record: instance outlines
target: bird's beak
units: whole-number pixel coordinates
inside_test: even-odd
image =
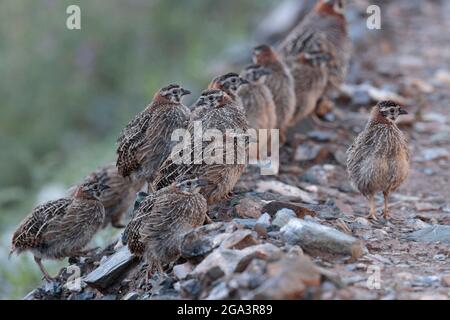
[[[188,90],[183,88],[182,91],[182,96],[191,94],[191,91]]]
[[[401,115],[405,115],[409,113],[404,109],[402,108],[399,109],[399,114]]]

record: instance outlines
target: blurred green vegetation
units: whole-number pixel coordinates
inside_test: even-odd
[[[0,227],[2,234],[0,261],[0,298],[20,298],[39,283],[40,272],[29,257],[7,259],[11,234],[16,225],[36,203],[36,194],[45,186],[56,182],[65,187],[76,182],[91,170],[114,157],[115,140],[122,127],[139,111],[146,106],[157,89],[166,84],[176,82],[181,83],[194,92],[193,100],[211,77],[211,65],[223,56],[226,49],[238,45],[250,47],[251,33],[259,17],[269,11],[275,0],[218,1],[210,0],[87,0],[83,1],[39,0],[3,0],[0,5]],[[81,30],[67,30],[66,25],[66,7],[75,3],[81,7]]]

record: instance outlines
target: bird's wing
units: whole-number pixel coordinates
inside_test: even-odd
[[[123,232],[121,240],[123,244],[127,244],[131,252],[138,255],[142,254],[145,246],[141,239],[140,230],[143,220],[148,218],[153,208],[157,193],[153,193],[144,198],[143,200],[135,211],[132,220],[128,224]]]
[[[129,123],[122,133],[118,140],[119,144],[117,150],[118,157],[116,165],[120,174],[125,177],[129,175],[129,174],[140,166],[137,150],[140,149],[145,143],[146,137],[146,133],[148,129],[151,118],[151,114],[148,112],[142,112],[139,116]]]
[[[45,242],[44,236],[50,224],[59,219],[65,215],[68,207],[72,203],[72,199],[66,198],[56,200],[47,202],[47,203],[37,206],[21,224],[15,233],[14,232],[12,243],[15,248],[23,248],[21,249],[32,248],[40,245]]]

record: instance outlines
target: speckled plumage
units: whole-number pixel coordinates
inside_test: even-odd
[[[91,183],[98,182],[109,187],[100,193],[99,199],[105,208],[105,218],[103,227],[106,227],[110,222],[112,226],[120,228],[124,226],[120,223],[122,219],[134,202],[137,192],[142,188],[145,183],[145,180],[140,180],[136,181],[128,177],[124,178],[118,171],[115,163],[109,163],[98,168],[83,179],[82,183]],[[73,187],[72,190],[71,195],[73,195],[77,187]]]
[[[246,84],[246,80],[242,78],[236,73],[231,72],[224,75],[219,76],[213,79],[208,85],[208,89],[218,89],[224,91],[238,106],[242,106],[242,103],[238,94],[238,92],[243,84]]]
[[[278,48],[287,64],[295,81],[296,101],[296,110],[293,120],[293,124],[313,112],[318,101],[329,89],[339,87],[345,78],[347,71],[352,49],[351,42],[347,32],[347,22],[343,13],[344,8],[341,0],[320,0],[315,7],[286,38]]]
[[[277,126],[280,130],[282,139],[284,139],[284,132],[292,120],[294,115],[296,103],[296,99],[294,83],[294,79],[289,69],[285,63],[271,47],[266,45],[262,45],[253,49],[253,62],[262,66],[269,70],[270,74],[267,75],[264,83],[270,90],[276,109]]]
[[[202,187],[201,192],[207,200],[208,204],[212,204],[226,198],[232,190],[242,174],[245,168],[245,164],[234,163],[230,164],[223,163],[219,164],[206,164],[208,149],[212,145],[206,141],[196,148],[192,147],[192,159],[194,154],[203,154],[203,163],[199,164],[187,164],[175,165],[169,158],[163,165],[159,175],[156,180],[157,189],[163,187],[184,176],[192,176],[197,177],[207,182],[206,186]],[[225,136],[227,130],[239,130],[243,132],[248,129],[248,123],[243,110],[228,95],[222,91],[217,89],[210,89],[203,92],[200,100],[203,102],[196,107],[205,107],[206,111],[202,117],[197,120],[201,123],[203,133],[210,129],[214,129],[218,130]],[[192,138],[194,133],[194,122],[190,122],[188,128]],[[235,145],[234,151],[239,153],[246,152],[247,149],[243,150]],[[209,96],[214,97],[214,101],[208,101]],[[223,153],[225,158],[227,149]],[[245,147],[249,147],[247,143]]]
[[[193,179],[191,180],[186,180],[159,190],[155,193],[148,195],[141,203],[137,209],[132,220],[127,227],[122,238],[122,242],[127,243],[131,252],[136,255],[144,257],[149,264],[149,272],[155,267],[162,272],[162,265],[175,261],[179,255],[179,248],[183,234],[196,227],[200,226],[204,223],[207,213],[207,204],[205,199],[199,192],[199,179]]]
[[[36,261],[47,279],[52,279],[41,265],[41,258],[52,259],[60,259],[81,254],[83,249],[89,242],[102,225],[104,220],[105,214],[104,208],[98,197],[102,190],[107,187],[97,183],[85,183],[78,188],[73,198],[64,198],[48,202],[38,206],[23,220],[13,235],[11,252],[16,252],[19,254],[23,251],[29,250],[33,253]]]
[[[171,85],[158,91],[155,96],[151,104],[131,121],[122,132],[118,140],[117,155],[118,153],[117,164],[118,170],[121,175],[126,177],[132,174],[133,179],[137,180],[146,179],[150,186],[155,175],[162,163],[170,154],[173,143],[171,139],[172,132],[176,129],[185,128],[188,122],[190,115],[189,109],[181,103],[181,96],[191,93],[177,85]]]
[[[347,169],[351,183],[358,190],[370,201],[371,208],[369,218],[375,218],[374,199],[374,194],[378,192],[383,192],[385,199],[385,203],[384,214],[386,218],[388,214],[387,205],[387,199],[390,193],[396,190],[404,181],[407,177],[409,172],[409,153],[406,138],[402,132],[395,123],[397,116],[406,112],[393,102],[387,101],[380,103],[372,109],[370,118],[365,128],[358,136],[347,152]]]

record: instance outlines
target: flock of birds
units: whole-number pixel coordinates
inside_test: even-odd
[[[211,222],[207,214],[208,206],[228,198],[245,169],[245,164],[175,164],[170,157],[172,146],[171,135],[174,129],[185,128],[193,135],[193,121],[200,121],[203,129],[216,129],[224,133],[228,129],[279,129],[281,143],[286,142],[286,130],[314,112],[316,106],[329,90],[338,87],[344,80],[351,55],[351,42],[348,36],[343,2],[339,0],[319,0],[314,8],[285,39],[276,49],[264,44],[253,49],[253,64],[245,68],[240,74],[230,73],[213,79],[191,108],[182,104],[182,97],[191,93],[176,83],[163,87],[154,96],[153,101],[128,124],[118,138],[117,161],[103,166],[89,175],[64,198],[39,205],[23,220],[13,235],[11,252],[31,251],[46,280],[53,280],[44,267],[40,259],[58,259],[89,254],[85,248],[97,231],[109,224],[115,227],[125,227],[121,241],[134,254],[147,260],[149,273],[163,270],[163,266],[177,259],[182,235],[191,229]],[[398,116],[407,112],[393,101],[381,101],[373,109],[368,123],[348,151],[348,171],[351,182],[370,202],[370,218],[376,218],[374,195],[382,191],[385,197],[384,218],[388,217],[387,200],[390,192],[398,188],[408,175],[409,159],[406,139],[395,123]],[[121,224],[124,214],[135,203],[131,221],[125,226]],[[147,183],[148,193],[139,192]]]

